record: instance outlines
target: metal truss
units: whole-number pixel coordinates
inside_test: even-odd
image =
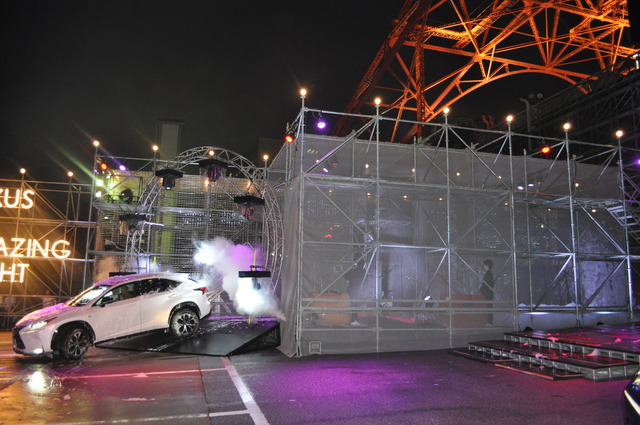
[[[16,321],[29,312],[42,307],[44,296],[50,298],[53,302],[64,301],[81,290],[83,259],[81,255],[85,232],[94,224],[81,218],[82,206],[86,204],[92,194],[88,186],[71,181],[65,182],[50,182],[27,180],[23,178],[19,180],[0,180],[0,187],[21,191],[33,190],[34,194],[34,206],[28,209],[4,209],[0,221],[0,226],[6,247],[0,257],[5,266],[14,264],[29,263],[23,282],[11,281],[10,274],[3,274],[0,285],[0,297],[3,302],[0,306],[0,329],[9,330]],[[13,238],[31,238],[39,240],[63,239],[68,242],[72,252],[70,256],[64,259],[57,259],[50,255],[40,254],[30,259],[26,251],[13,256],[11,245]]]
[[[628,14],[625,0],[486,0],[482,1],[462,0],[406,0],[387,39],[380,48],[345,109],[346,113],[360,113],[364,105],[372,105],[374,94],[381,97],[383,108],[393,111],[396,118],[428,123],[448,106],[479,88],[503,78],[519,74],[534,73],[550,75],[574,84],[601,70],[618,71],[617,64],[638,51],[628,44]],[[399,121],[392,131],[391,142],[409,142],[414,136],[422,137],[422,127],[414,125],[407,129]],[[353,117],[343,115],[335,130],[335,135],[346,135],[352,126]]]
[[[184,151],[173,160],[164,162],[160,168],[155,161],[147,160],[140,170],[126,174],[115,187],[126,187],[126,180],[141,179],[142,183],[139,196],[135,197],[136,202],[127,203],[116,196],[104,194],[92,205],[102,213],[98,219],[102,239],[117,239],[122,244],[121,251],[93,251],[100,257],[118,257],[118,268],[122,271],[147,271],[154,268],[150,258],[159,258],[175,270],[195,271],[189,254],[194,248],[194,239],[196,232],[204,240],[218,236],[223,236],[237,243],[247,243],[258,249],[257,242],[265,256],[265,264],[260,264],[272,272],[271,291],[275,291],[279,277],[282,254],[282,227],[279,207],[274,190],[265,181],[266,169],[257,167],[250,161],[233,151],[213,146],[203,146]],[[253,194],[265,201],[257,223],[253,217],[236,217],[237,206],[234,202],[234,196]],[[213,158],[226,164],[226,176],[215,182],[209,182],[206,177],[193,177],[193,171],[197,169],[199,161]],[[159,168],[186,172],[182,182],[176,183],[176,187],[169,191],[162,187],[160,178],[153,175]],[[222,223],[222,228],[216,228],[216,220]],[[115,221],[109,217],[115,214],[120,218]],[[120,177],[115,170],[112,177]],[[151,165],[152,171],[144,171]]]

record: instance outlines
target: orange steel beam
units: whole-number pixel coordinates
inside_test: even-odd
[[[429,122],[447,106],[485,85],[509,76],[527,73],[542,73],[575,83],[601,70],[614,70],[617,64],[638,51],[637,47],[625,44],[623,35],[629,26],[626,0],[406,0],[390,34],[383,44],[346,108],[346,113],[360,113],[364,105],[373,105],[373,94],[382,97],[384,110],[395,110],[396,117],[421,122]],[[419,125],[414,125],[402,135],[398,127],[394,129],[391,141],[407,142],[414,136],[421,137]],[[336,126],[334,134],[347,134],[352,126],[351,118],[343,116]],[[441,63],[451,63],[450,69],[444,69]]]

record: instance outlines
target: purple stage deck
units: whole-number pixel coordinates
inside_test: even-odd
[[[509,332],[504,335],[552,341],[553,342],[565,343],[590,347],[612,350],[629,353],[640,354],[640,323],[629,323],[617,325],[602,325],[591,327],[570,328],[554,330],[537,330],[514,332]]]

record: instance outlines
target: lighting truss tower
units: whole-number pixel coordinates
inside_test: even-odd
[[[483,86],[509,76],[528,73],[547,74],[574,84],[602,70],[614,70],[619,62],[637,52],[631,45],[628,34],[629,24],[626,0],[406,0],[390,32],[358,86],[344,112],[361,114],[363,105],[372,105],[374,95],[383,98],[382,109],[393,111],[395,118],[417,122],[429,122],[442,112],[444,108]],[[422,137],[421,126],[398,123],[391,136],[392,142],[408,142],[414,137]],[[345,115],[338,124],[335,135],[344,135],[350,130],[352,118]]]

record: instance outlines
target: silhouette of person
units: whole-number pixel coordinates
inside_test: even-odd
[[[493,261],[487,258],[483,263],[483,268],[485,272],[482,281],[480,292],[486,300],[494,300],[494,287],[495,283],[492,271],[493,265]],[[488,317],[488,324],[491,324],[493,319],[493,314],[489,312]],[[492,308],[493,304],[490,303],[486,305],[488,308]]]

